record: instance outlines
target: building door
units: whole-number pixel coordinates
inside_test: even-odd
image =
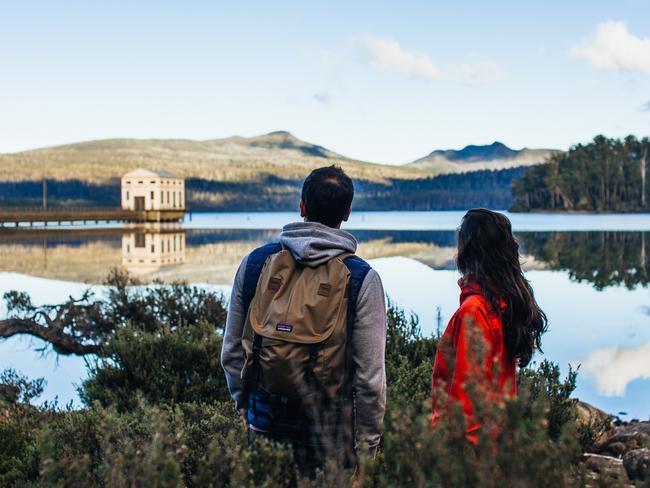
[[[145,248],[146,244],[146,238],[144,233],[142,232],[138,232],[136,233],[135,234],[135,247],[138,248]]]
[[[135,209],[137,211],[141,211],[145,210],[145,198],[143,197],[134,197]]]

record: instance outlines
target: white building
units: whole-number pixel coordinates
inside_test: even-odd
[[[124,175],[121,180],[121,207],[126,210],[153,211],[169,210],[174,211],[183,211],[185,207],[185,193],[184,180],[166,171],[156,170],[137,169]]]

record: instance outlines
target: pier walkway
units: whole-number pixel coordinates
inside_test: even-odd
[[[46,226],[50,223],[75,222],[131,222],[135,223],[142,222],[178,222],[183,220],[185,214],[184,210],[128,210],[117,208],[52,209],[32,208],[10,208],[0,208],[0,226],[27,224],[31,225],[41,223]]]

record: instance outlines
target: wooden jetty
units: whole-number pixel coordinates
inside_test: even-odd
[[[46,227],[48,223],[77,222],[123,222],[134,223],[157,222],[179,222],[183,220],[185,212],[183,209],[171,210],[135,210],[116,208],[88,208],[80,209],[76,208],[56,209],[49,208],[45,209],[41,208],[0,208],[0,227],[8,225],[18,226],[22,224],[34,225],[36,223],[43,223]]]

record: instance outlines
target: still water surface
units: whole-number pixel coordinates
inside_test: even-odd
[[[561,364],[565,373],[569,364],[581,366],[576,396],[623,418],[647,418],[650,414],[650,294],[647,287],[650,277],[650,215],[516,215],[510,216],[522,247],[527,277],[531,280],[539,302],[549,317],[550,330],[544,339],[544,357]],[[182,279],[229,293],[231,281],[241,257],[257,246],[277,236],[280,225],[297,219],[297,215],[288,213],[220,214],[195,214],[182,225],[135,227],[109,226],[66,226],[44,229],[0,229],[0,293],[13,289],[29,292],[36,303],[55,303],[80,293],[89,286],[98,287],[111,267],[122,266],[145,281],[160,278],[164,280]],[[382,277],[388,295],[393,301],[418,315],[424,334],[432,334],[444,326],[458,304],[457,274],[453,265],[455,233],[463,212],[382,212],[357,214],[345,227],[360,241],[359,255],[369,260]],[[0,370],[10,366],[32,377],[45,377],[49,382],[43,399],[77,400],[75,388],[85,376],[84,360],[53,355],[42,356],[34,350],[44,344],[28,338],[13,338],[0,343]],[[0,318],[6,313],[0,305]]]

